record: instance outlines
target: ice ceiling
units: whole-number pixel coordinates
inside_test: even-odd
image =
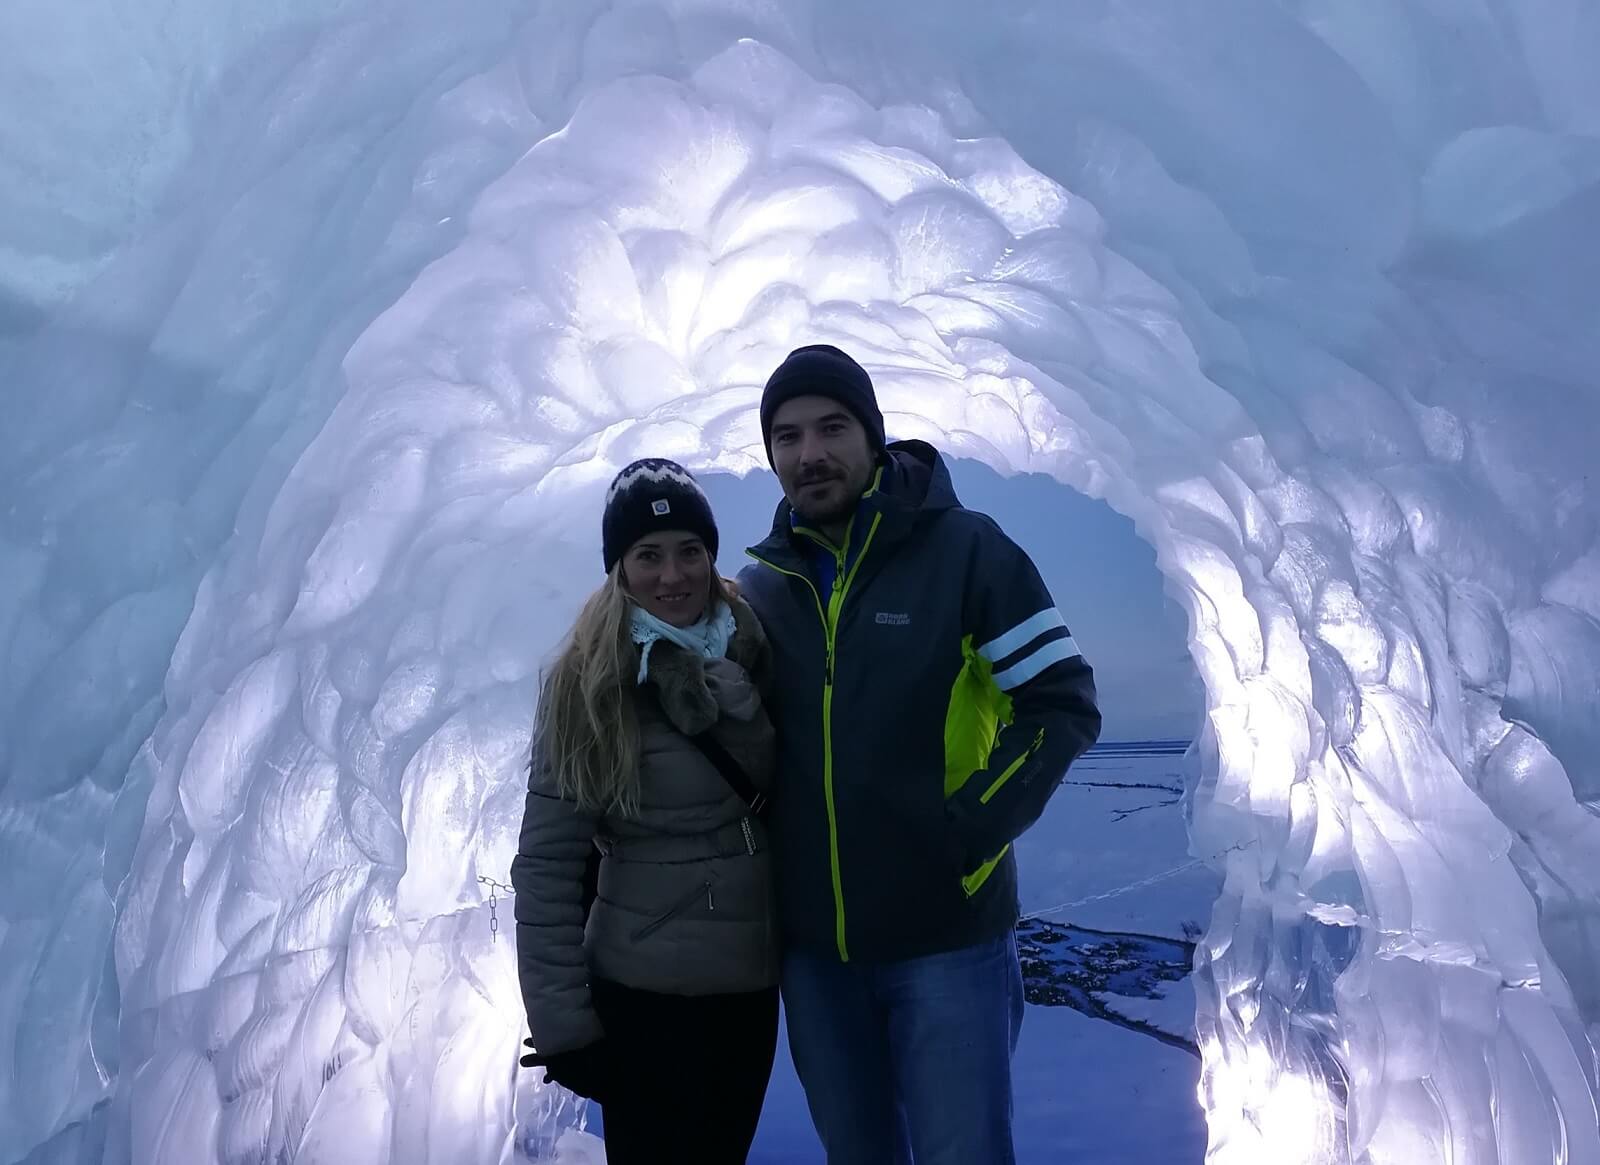
[[[514,841],[535,669],[593,577],[596,494],[618,465],[644,452],[741,472],[762,462],[753,408],[763,376],[794,343],[831,339],[872,367],[893,429],[1009,470],[1045,471],[1133,516],[1191,617],[1193,655],[1208,687],[1205,777],[1192,796],[1192,847],[1226,875],[1196,969],[1213,1162],[1600,1163],[1600,500],[1593,477],[1600,420],[1600,13],[1585,2],[1318,0],[1040,4],[597,3],[284,7],[271,27],[225,28],[200,4],[155,4],[137,26],[73,27],[82,98],[6,107],[0,258],[27,325],[3,341],[0,557],[0,1162],[465,1162],[545,1147],[573,1113],[513,1069],[520,1015],[509,942],[493,942],[480,876],[503,878]],[[8,47],[0,76],[31,77]]]

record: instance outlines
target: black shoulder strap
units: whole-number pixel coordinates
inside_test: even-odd
[[[708,731],[688,737],[700,750],[719,772],[726,782],[759,820],[765,821],[770,805],[767,796],[756,788],[751,780],[723,745]]]
[[[709,729],[695,735],[684,734],[706,757],[736,794],[759,820],[765,821],[770,807],[769,798],[756,787],[737,762]],[[656,693],[658,705],[660,694],[658,689]]]

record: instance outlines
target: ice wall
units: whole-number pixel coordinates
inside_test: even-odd
[[[763,373],[793,342],[834,338],[872,365],[894,426],[1004,467],[1045,471],[1134,515],[1191,613],[1195,657],[1208,686],[1210,764],[1193,801],[1193,846],[1227,874],[1197,971],[1215,1161],[1600,1161],[1594,1045],[1600,1034],[1600,552],[1587,432],[1598,431],[1600,90],[1587,68],[1600,36],[1591,6],[1222,3],[930,6],[591,3],[476,10],[470,22],[403,5],[313,14],[234,67],[191,116],[151,115],[160,132],[199,144],[164,191],[121,190],[141,227],[104,270],[7,353],[4,482],[0,974],[0,1140],[9,1160],[491,1160],[550,1143],[575,1114],[512,1070],[518,1013],[507,943],[492,940],[482,884],[508,864],[533,669],[591,576],[594,494],[616,465],[646,449],[737,471],[760,458],[752,408]],[[104,129],[91,113],[63,110],[54,140],[68,153]]]

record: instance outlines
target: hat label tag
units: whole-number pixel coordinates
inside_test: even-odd
[[[652,502],[652,511],[655,516],[665,516],[670,514],[670,506],[668,500],[664,499],[657,499]]]

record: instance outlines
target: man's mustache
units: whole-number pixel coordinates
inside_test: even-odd
[[[810,472],[802,471],[797,484],[802,487],[820,483],[838,480],[840,476],[838,473],[828,470],[815,470]]]

